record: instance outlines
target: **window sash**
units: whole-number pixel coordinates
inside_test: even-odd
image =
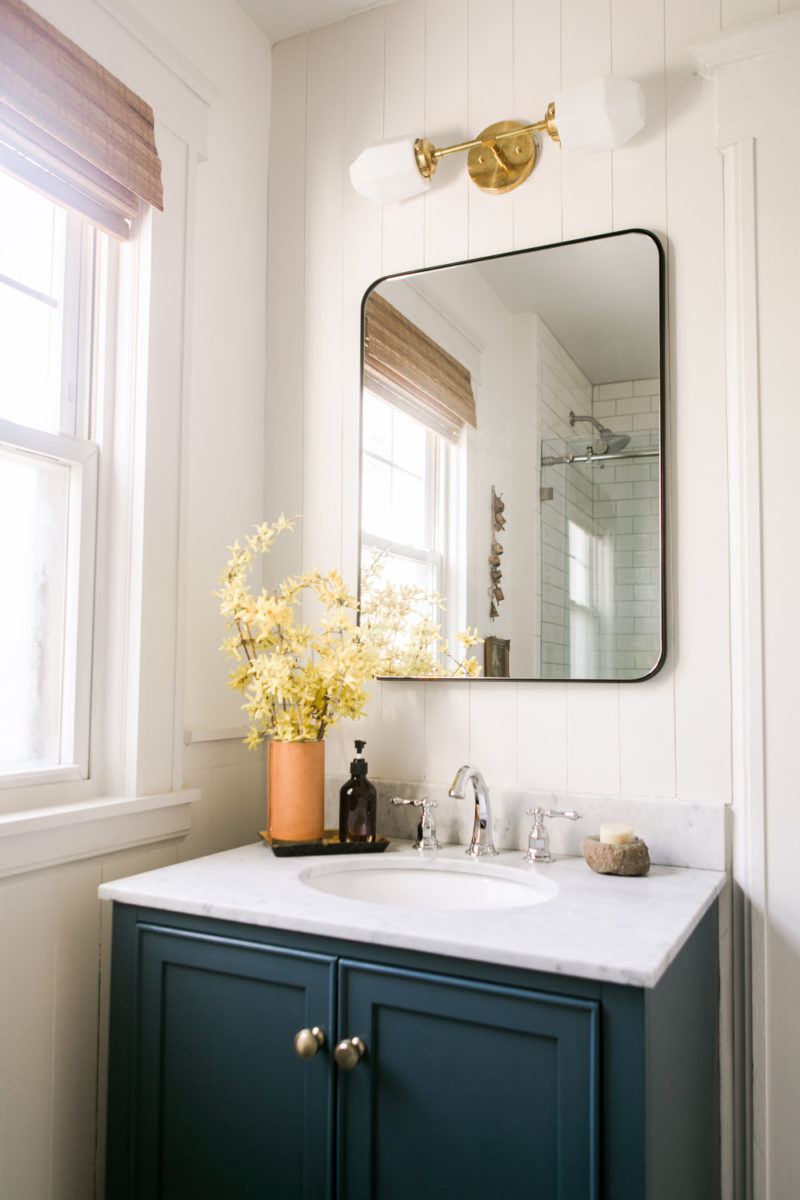
[[[46,780],[89,778],[89,752],[95,548],[97,514],[98,446],[82,439],[33,429],[0,419],[0,445],[42,459],[52,459],[69,466],[64,632],[61,696],[60,759],[57,767],[0,773],[0,788]]]
[[[449,576],[448,538],[449,476],[450,459],[453,448],[446,440],[426,430],[426,461],[425,494],[427,548],[415,547],[363,530],[361,534],[361,560],[365,549],[386,553],[433,568],[432,590],[443,596],[447,593],[445,583]],[[455,631],[455,614],[449,606],[439,616],[443,620],[445,640],[451,641]],[[364,453],[394,468],[402,470],[394,461],[368,452]]]

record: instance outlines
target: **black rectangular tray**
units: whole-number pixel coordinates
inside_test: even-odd
[[[389,839],[379,837],[373,842],[364,842],[342,843],[337,830],[325,830],[322,839],[309,842],[290,842],[272,839],[266,831],[260,831],[259,835],[277,857],[291,857],[317,855],[333,855],[367,853],[381,853],[389,846]]]

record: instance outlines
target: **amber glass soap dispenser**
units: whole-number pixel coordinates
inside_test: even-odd
[[[351,776],[347,783],[343,785],[340,791],[340,805],[339,836],[341,842],[374,842],[376,838],[376,821],[377,799],[376,787],[367,779],[367,764],[362,753],[367,742],[355,740],[356,755],[350,766]]]

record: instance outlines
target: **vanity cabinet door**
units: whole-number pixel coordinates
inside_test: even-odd
[[[440,1200],[447,1195],[469,1200],[590,1200],[598,1195],[598,1132],[599,1003],[407,970],[377,967],[342,959],[339,969],[339,1037],[361,1037],[367,1049],[355,1069],[338,1072],[338,1160],[339,1200]]]
[[[144,924],[128,937],[115,936],[109,1093],[108,1200],[308,1200],[331,1196],[333,1136],[333,1072],[329,1044],[334,1008],[335,958]],[[293,1046],[296,1032],[320,1025],[329,1041],[313,1058],[301,1059]]]

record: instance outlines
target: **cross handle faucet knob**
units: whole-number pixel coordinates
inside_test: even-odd
[[[537,806],[526,810],[526,814],[534,817],[534,822],[529,832],[528,849],[524,857],[525,861],[530,863],[555,861],[550,851],[549,832],[545,824],[545,820],[551,818],[562,818],[574,821],[581,819],[582,814],[575,810],[564,811]]]
[[[438,807],[438,801],[426,798],[407,798],[393,797],[390,802],[392,806],[411,806],[422,810],[421,817],[417,829],[417,838],[413,848],[423,852],[433,852],[440,848],[436,835],[435,821],[431,809]]]

